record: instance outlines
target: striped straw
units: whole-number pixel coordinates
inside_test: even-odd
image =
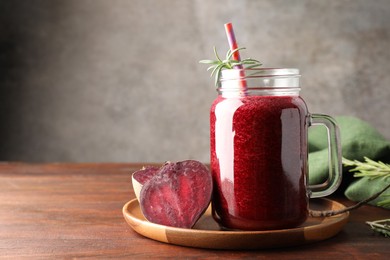
[[[231,51],[238,49],[238,45],[236,40],[233,28],[232,23],[226,23],[225,25],[225,29],[229,45]],[[233,53],[232,58],[235,60],[239,61],[241,60],[240,56],[239,51],[237,51]],[[237,65],[236,68],[239,69],[243,69],[242,65]]]
[[[225,29],[229,45],[231,51],[238,49],[238,45],[235,36],[233,28],[232,23],[226,23],[225,25]],[[247,93],[247,84],[245,78],[245,74],[243,70],[243,65],[237,65],[233,67],[236,69],[242,70],[241,72],[240,70],[240,77],[243,78],[239,83],[240,88],[240,92],[244,95],[248,94]],[[233,53],[232,57],[234,60],[241,61],[239,51],[237,51]]]

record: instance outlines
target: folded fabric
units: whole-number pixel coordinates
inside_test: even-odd
[[[382,178],[372,179],[366,178],[368,177],[363,177],[356,181],[351,183],[348,187],[345,192],[346,197],[354,201],[361,201],[365,199],[370,197],[376,193],[380,192],[384,187],[390,183],[390,177],[385,180]],[[374,205],[378,205],[377,203],[386,199],[387,201],[390,197],[390,189],[388,189],[378,197],[370,202],[368,203]],[[382,206],[382,207],[390,209],[390,205]]]
[[[366,122],[354,117],[335,117],[340,130],[340,135],[342,151],[342,156],[350,160],[355,160],[364,161],[364,156],[373,160],[388,163],[390,162],[390,142],[383,137],[376,129]],[[326,181],[328,174],[328,161],[327,134],[325,128],[320,126],[310,127],[309,134],[309,184],[318,184]],[[343,186],[346,186],[345,194],[348,199],[355,201],[360,201],[369,197],[383,188],[390,182],[390,178],[384,179],[379,179],[371,180],[366,177],[360,178],[351,178],[352,174],[344,167]],[[382,196],[370,204],[376,205],[375,203],[384,197]],[[390,194],[389,190],[383,194]]]

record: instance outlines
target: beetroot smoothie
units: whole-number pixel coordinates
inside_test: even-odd
[[[259,230],[286,228],[296,226],[304,222],[307,217],[306,173],[307,165],[307,119],[307,108],[305,102],[298,96],[255,96],[235,97],[225,98],[219,95],[211,107],[210,119],[211,127],[211,167],[214,180],[213,209],[221,225],[230,229]]]
[[[307,219],[309,193],[311,197],[323,197],[335,192],[341,181],[341,152],[337,124],[329,115],[309,114],[305,102],[299,95],[299,69],[280,69],[266,68],[252,70],[231,69],[222,71],[218,89],[219,94],[211,106],[210,115],[210,133],[211,169],[213,177],[213,217],[223,227],[229,229],[254,230],[264,230],[296,227]],[[306,185],[308,152],[307,143],[307,133],[309,125],[321,125],[328,129],[329,169],[328,181],[319,185],[310,186]]]
[[[216,214],[220,217],[222,226],[250,230],[284,228],[301,224],[307,218],[307,200],[305,184],[306,168],[307,170],[306,119],[307,109],[303,100],[297,96],[249,96],[244,98],[228,99],[220,97],[216,99],[211,108],[211,165],[215,186],[214,199],[220,203],[213,203]]]

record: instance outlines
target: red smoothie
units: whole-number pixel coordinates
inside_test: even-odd
[[[306,192],[307,150],[307,108],[305,102],[297,95],[280,95],[276,96],[266,95],[254,95],[231,97],[225,98],[220,94],[212,105],[210,113],[211,164],[214,184],[213,203],[213,209],[215,217],[220,224],[229,229],[254,230],[280,229],[298,226],[306,220],[308,212],[308,200]]]

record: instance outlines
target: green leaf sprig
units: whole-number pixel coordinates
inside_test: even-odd
[[[377,162],[371,159],[364,157],[365,162],[361,162],[356,160],[352,161],[345,158],[342,159],[343,164],[346,166],[355,167],[349,170],[350,172],[354,172],[354,177],[367,177],[370,179],[374,179],[383,178],[383,180],[390,178],[390,165],[379,161]],[[390,195],[381,195],[382,200],[376,203],[379,206],[386,207],[390,207]]]
[[[361,162],[356,160],[353,161],[343,158],[343,164],[347,166],[356,167],[352,169],[351,168],[350,172],[355,172],[354,177],[368,177],[371,179],[375,179],[383,177],[385,179],[390,178],[390,165],[382,162],[377,162],[366,157],[364,157],[365,162]]]
[[[258,67],[262,65],[259,61],[254,59],[248,58],[241,60],[236,60],[232,59],[232,57],[234,53],[245,49],[245,47],[234,49],[236,50],[228,50],[227,52],[224,60],[221,59],[217,52],[216,47],[213,48],[216,59],[217,60],[202,60],[198,62],[200,63],[207,64],[211,64],[212,65],[207,68],[207,71],[212,70],[211,75],[212,76],[210,77],[215,76],[215,85],[217,86],[219,80],[221,75],[221,71],[224,69],[233,69],[234,67],[241,66],[247,69]]]
[[[390,219],[384,219],[386,220],[369,221],[365,222],[371,227],[372,230],[385,236],[386,237],[390,238]]]
[[[350,172],[354,172],[354,177],[367,177],[371,179],[383,178],[384,180],[390,177],[390,165],[379,161],[377,162],[370,159],[366,157],[364,157],[365,162],[361,162],[356,160],[352,161],[344,158],[342,159],[344,165],[353,167],[355,168],[350,169]],[[385,236],[390,238],[390,219],[382,219],[384,220],[369,221],[365,222],[371,227],[371,229],[375,232],[379,233]],[[390,195],[385,194],[380,196],[385,199],[383,199],[376,204],[379,206],[386,207],[390,207]]]

